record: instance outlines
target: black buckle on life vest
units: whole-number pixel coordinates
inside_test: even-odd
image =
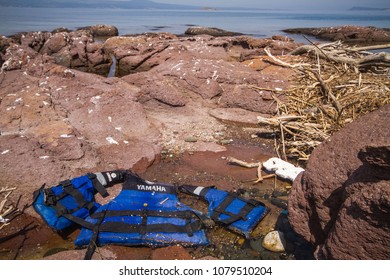
[[[51,189],[43,189],[44,199],[44,204],[50,206],[55,206],[57,202],[57,199],[54,193]]]

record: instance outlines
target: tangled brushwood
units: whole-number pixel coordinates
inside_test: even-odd
[[[12,192],[12,191],[16,189],[17,188],[4,188],[4,187],[0,189],[0,231],[3,227],[7,226],[9,221],[10,221],[9,217],[14,213],[16,209],[8,202],[8,198]]]
[[[284,160],[288,157],[306,161],[315,147],[341,128],[363,115],[375,110],[390,102],[390,54],[385,52],[377,53],[371,53],[366,50],[390,48],[390,45],[373,46],[356,48],[347,47],[339,42],[318,45],[310,45],[299,47],[283,59],[275,58],[267,49],[266,51],[272,62],[285,67],[293,68],[296,72],[293,81],[293,86],[286,91],[286,99],[282,101],[275,97],[274,98],[277,103],[277,115],[271,118],[259,117],[259,123],[263,125],[270,125],[278,132],[279,138],[275,143],[277,152]],[[295,60],[294,64],[283,60]]]

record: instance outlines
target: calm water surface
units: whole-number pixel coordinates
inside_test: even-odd
[[[26,8],[0,7],[0,34],[5,36],[24,31],[50,31],[58,27],[65,27],[70,29],[97,24],[111,24],[118,27],[120,34],[134,34],[155,31],[164,31],[182,35],[189,25],[198,25],[216,27],[260,37],[282,34],[281,29],[299,27],[314,27],[348,25],[354,25],[384,27],[390,28],[390,11],[282,11],[270,10],[222,11],[164,10],[137,10],[113,9],[37,8]]]

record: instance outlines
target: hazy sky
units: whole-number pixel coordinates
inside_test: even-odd
[[[183,4],[197,5],[206,6],[224,6],[245,7],[268,8],[273,9],[277,8],[300,9],[304,8],[311,9],[320,9],[324,8],[329,9],[347,9],[354,6],[376,7],[380,8],[385,6],[385,8],[390,7],[390,0],[322,0],[324,1],[316,0],[215,0],[211,1],[203,0],[153,0],[156,2],[168,3]]]

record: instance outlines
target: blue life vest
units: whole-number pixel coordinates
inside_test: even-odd
[[[205,245],[209,243],[206,235],[203,229],[202,215],[190,208],[180,203],[176,194],[177,188],[173,185],[146,181],[137,176],[127,176],[122,190],[119,195],[107,204],[100,207],[92,214],[86,218],[82,229],[79,235],[75,241],[75,246],[84,246],[89,244],[89,249],[93,246],[97,245],[114,244],[132,246],[142,245],[155,246],[163,246],[176,244],[180,244],[184,246]]]
[[[264,217],[268,212],[268,210],[263,203],[253,199],[246,199],[241,197],[239,193],[228,192],[216,189],[213,187],[203,187],[186,185],[179,188],[181,192],[201,197],[209,203],[208,210],[208,214],[212,220],[233,231],[244,235],[247,239],[254,228]]]
[[[65,229],[76,223],[77,224],[83,223],[84,219],[100,207],[95,201],[94,195],[98,192],[105,198],[108,194],[105,188],[115,184],[123,182],[125,177],[126,171],[113,171],[96,173],[92,173],[72,179],[60,182],[59,185],[48,188],[42,187],[34,192],[34,200],[33,205],[35,209],[49,226],[54,230],[60,231]]]

